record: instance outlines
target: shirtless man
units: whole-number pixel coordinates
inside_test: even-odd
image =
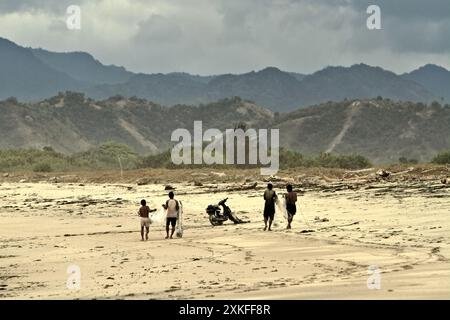
[[[266,231],[268,227],[268,231],[272,231],[271,227],[274,219],[275,211],[275,204],[277,197],[276,193],[273,189],[273,184],[269,183],[267,188],[264,193],[265,206],[264,207],[264,222],[265,224],[264,231]]]
[[[286,204],[286,208],[288,215],[288,222],[287,229],[291,229],[291,225],[293,218],[296,213],[297,209],[296,208],[297,197],[297,193],[293,191],[293,189],[292,185],[287,185],[286,190],[287,188],[287,193],[285,196]]]

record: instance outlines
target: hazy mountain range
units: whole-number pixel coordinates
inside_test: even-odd
[[[103,143],[113,141],[124,143],[143,154],[162,152],[171,147],[170,135],[177,127],[191,130],[195,120],[202,120],[206,128],[228,129],[244,123],[247,127],[280,128],[281,146],[307,154],[329,152],[345,154],[356,153],[366,156],[376,163],[397,162],[400,157],[428,162],[436,153],[450,148],[450,107],[430,102],[436,100],[441,103],[450,101],[450,72],[444,68],[430,64],[408,73],[399,75],[381,68],[360,64],[349,67],[329,67],[309,75],[282,71],[273,67],[250,73],[201,76],[184,73],[156,74],[135,74],[122,67],[104,65],[88,54],[83,52],[57,53],[41,49],[24,48],[0,37],[0,101],[0,148],[40,148],[48,146],[65,153],[84,151]]]
[[[257,128],[280,128],[280,144],[286,148],[298,151],[304,154],[316,154],[320,152],[329,152],[341,154],[357,153],[366,156],[376,163],[397,162],[400,157],[422,161],[428,161],[440,151],[450,148],[450,107],[444,107],[437,103],[426,105],[422,103],[398,102],[388,99],[368,99],[326,103],[285,113],[276,113],[240,98],[226,99],[199,107],[180,105],[172,107],[164,107],[143,99],[116,97],[98,101],[86,97],[82,94],[69,92],[35,103],[18,103],[14,98],[0,102],[0,149],[9,148],[41,148],[45,146],[51,146],[58,151],[70,153],[87,150],[106,142],[113,141],[126,144],[142,154],[156,153],[168,150],[173,144],[170,140],[172,131],[178,128],[186,128],[192,132],[195,119],[203,121],[204,131],[208,128],[217,128],[221,130],[243,126]]]
[[[329,67],[309,75],[287,72],[271,67],[255,72],[206,76],[198,76],[185,73],[155,74],[137,74],[128,71],[124,68],[111,65],[107,67],[86,52],[58,53],[40,49],[24,48],[8,40],[0,38],[0,100],[14,96],[21,101],[39,101],[67,90],[82,92],[95,99],[104,99],[116,95],[143,98],[165,106],[180,104],[194,105],[205,104],[225,98],[237,96],[276,111],[287,111],[329,101],[341,101],[345,99],[357,99],[374,98],[378,96],[395,100],[419,102],[450,101],[450,72],[444,68],[434,65],[426,65],[407,74],[399,75],[381,68],[360,64],[349,67]]]

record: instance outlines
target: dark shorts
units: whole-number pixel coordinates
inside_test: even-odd
[[[286,208],[287,212],[291,215],[295,215],[296,213],[296,205],[294,204],[286,204]]]
[[[274,219],[274,213],[264,213],[264,218],[268,218],[272,220]]]
[[[168,227],[171,223],[172,227],[175,227],[176,226],[177,218],[167,218],[166,221],[166,227]]]
[[[275,207],[274,204],[267,204],[269,205],[265,205],[264,212],[264,218],[269,218],[273,220],[274,218],[275,211]]]

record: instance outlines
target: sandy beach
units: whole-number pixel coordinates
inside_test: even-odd
[[[450,219],[450,185],[445,185],[434,179],[422,179],[398,181],[374,181],[359,186],[353,178],[319,182],[322,187],[299,184],[299,209],[291,230],[285,230],[286,223],[279,213],[275,219],[276,223],[273,232],[264,232],[262,218],[264,181],[258,181],[257,187],[240,190],[232,187],[237,184],[225,180],[208,184],[206,173],[202,183],[184,182],[171,184],[175,189],[176,197],[184,203],[184,237],[165,241],[164,226],[151,225],[149,241],[140,242],[139,219],[136,214],[141,199],[147,199],[151,207],[160,207],[167,197],[166,183],[137,183],[126,179],[122,182],[98,182],[87,179],[74,180],[48,177],[40,179],[3,179],[0,184],[0,299],[397,299],[448,299],[450,295]],[[252,222],[237,226],[228,221],[222,226],[212,227],[204,210],[209,205],[227,197],[229,206],[242,218]],[[67,267],[77,265],[82,273],[80,290],[68,290],[66,283],[69,276]],[[381,276],[379,289],[369,289],[367,284],[370,266],[377,266]],[[282,178],[275,186],[277,193],[284,193]],[[287,180],[293,173],[285,173]]]

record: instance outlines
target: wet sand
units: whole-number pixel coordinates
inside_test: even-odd
[[[191,183],[173,184],[184,207],[184,237],[166,241],[163,225],[151,225],[149,241],[140,242],[139,221],[136,213],[140,199],[148,199],[150,206],[159,207],[167,199],[163,184],[138,185],[134,183],[101,183],[1,182],[0,187],[0,299],[256,299],[448,299],[450,295],[450,218],[450,186],[424,189],[420,187],[390,189],[393,185],[380,182],[369,188],[306,189],[299,197],[299,211],[294,220],[293,229],[285,230],[286,223],[278,213],[273,232],[263,232],[261,188],[242,191],[223,191],[232,184],[219,183],[212,186],[195,186]],[[211,227],[205,212],[206,206],[229,196],[228,204],[240,217],[252,221],[238,226],[228,222],[222,226]],[[69,290],[66,285],[69,265],[78,265],[81,271],[81,290]],[[380,289],[368,289],[369,266],[378,266],[381,273]]]

